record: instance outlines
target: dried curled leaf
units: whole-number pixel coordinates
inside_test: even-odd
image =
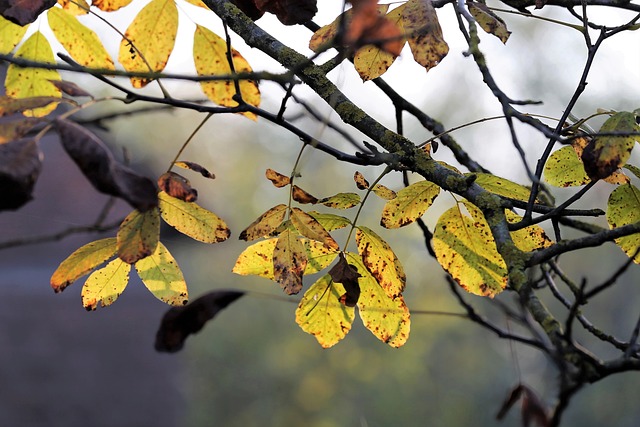
[[[202,166],[196,163],[188,161],[178,161],[174,163],[175,166],[194,171],[200,173],[204,178],[214,179],[215,175]]]
[[[244,295],[246,293],[239,291],[231,291],[219,290],[210,292],[181,307],[173,307],[164,314],[157,332],[155,342],[155,349],[160,352],[166,352],[173,353],[182,349],[185,341],[189,335],[199,332],[207,322],[211,320],[223,309]]]
[[[97,190],[107,194],[122,198],[131,204],[137,210],[145,212],[158,206],[157,188],[153,181],[138,174],[129,168],[116,162],[111,153],[97,136],[82,126],[65,119],[56,119],[55,124],[65,150]]]
[[[33,190],[40,173],[42,165],[42,153],[36,141],[32,139],[22,139],[0,144],[0,188],[2,192],[0,199],[0,210],[17,209],[32,199]]]
[[[290,184],[290,177],[284,175],[279,173],[272,169],[268,168],[266,171],[266,178],[272,182],[275,187],[280,188]]]
[[[0,15],[17,25],[24,26],[35,21],[41,13],[55,5],[58,0],[0,0]]]
[[[253,0],[258,10],[270,13],[275,14],[279,21],[286,25],[290,25],[303,24],[311,20],[317,12],[317,0]]]
[[[358,272],[357,267],[349,264],[345,258],[343,253],[340,253],[338,262],[334,267],[330,269],[328,273],[332,280],[343,285],[345,292],[339,298],[340,303],[348,307],[355,307],[360,297],[361,291],[358,280],[361,276]]]
[[[160,176],[157,181],[159,188],[170,196],[187,202],[196,202],[198,195],[197,190],[191,187],[190,181],[178,174],[173,172],[167,172]]]
[[[304,190],[296,185],[292,186],[292,198],[299,203],[304,204],[314,204],[318,203],[318,199],[314,196]]]

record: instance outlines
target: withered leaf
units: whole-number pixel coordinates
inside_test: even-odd
[[[211,179],[215,179],[215,175],[202,166],[196,163],[188,161],[179,161],[175,163],[175,166],[194,171],[200,173],[203,177]]]
[[[317,0],[254,0],[255,5],[259,11],[272,13],[285,25],[303,24],[311,20],[317,12]]]
[[[238,8],[250,18],[255,21],[262,17],[265,12],[257,8],[255,0],[231,0],[229,1],[238,7]]]
[[[359,171],[356,171],[354,175],[354,180],[358,189],[363,190],[369,189],[370,185],[369,183],[366,179]]]
[[[299,203],[304,204],[314,204],[318,203],[318,199],[314,196],[310,194],[296,185],[292,186],[292,198]]]
[[[34,22],[41,13],[55,5],[58,0],[0,0],[0,15],[1,15],[8,20],[18,25],[23,26]]]
[[[158,187],[172,197],[188,202],[196,202],[198,195],[197,190],[191,187],[189,180],[178,174],[173,172],[166,172],[157,179]]]
[[[209,320],[213,319],[219,312],[233,302],[242,297],[245,293],[240,291],[218,290],[206,294],[196,299],[185,306],[173,307],[165,313],[162,319],[156,335],[155,345],[155,349],[160,352],[168,352],[173,353],[181,350],[187,337],[192,334],[199,332]]]
[[[53,85],[57,87],[60,91],[71,97],[89,97],[94,98],[91,94],[85,90],[81,88],[76,84],[72,82],[64,80],[49,80]]]
[[[25,136],[32,128],[47,121],[42,118],[30,117],[23,117],[17,120],[0,123],[0,144],[19,139]]]
[[[321,242],[329,248],[335,250],[339,250],[339,245],[328,232],[315,218],[298,208],[293,207],[291,215],[291,221],[300,234],[308,238]]]
[[[284,219],[287,211],[287,206],[283,204],[279,204],[266,211],[244,230],[240,234],[239,239],[247,241],[251,241],[269,235],[280,226]]]
[[[268,168],[266,171],[266,178],[272,182],[275,187],[280,188],[290,184],[290,177],[283,175],[272,169]]]
[[[0,210],[17,209],[32,199],[33,188],[41,170],[42,162],[42,154],[38,145],[34,139],[21,139],[2,144],[0,144]]]
[[[0,117],[2,117],[46,106],[54,102],[60,102],[66,100],[56,97],[44,96],[24,98],[19,98],[17,99],[4,96],[0,98]],[[68,100],[67,102],[73,103],[73,101]]]
[[[279,235],[273,254],[274,280],[279,283],[287,295],[297,294],[303,287],[302,279],[308,260],[304,246],[295,233],[288,229]]]
[[[131,169],[117,162],[104,144],[97,136],[81,126],[65,119],[56,119],[55,124],[65,150],[92,184],[98,191],[124,199],[140,212],[145,212],[158,206],[157,187],[153,181],[136,173]]]
[[[340,253],[338,262],[328,273],[334,282],[341,283],[345,289],[345,293],[339,299],[340,302],[348,307],[355,307],[360,296],[361,290],[358,282],[358,278],[361,277],[356,267],[348,263],[343,253]]]

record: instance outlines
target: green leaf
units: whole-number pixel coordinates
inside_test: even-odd
[[[507,266],[497,250],[495,242],[485,218],[479,210],[469,203],[463,203],[472,217],[467,216],[462,213],[459,205],[450,209],[443,214],[437,222],[432,241],[437,260],[446,271],[467,291],[477,295],[493,297],[502,291],[507,286]]]
[[[361,291],[357,304],[360,316],[365,327],[371,331],[377,338],[393,347],[399,347],[405,344],[409,336],[410,328],[410,314],[402,296],[390,297],[366,268],[359,255],[348,252],[344,254],[348,263],[356,267],[361,276],[358,280]]]
[[[296,310],[296,323],[306,332],[314,336],[320,345],[324,348],[330,348],[344,338],[350,330],[355,316],[355,309],[339,303],[338,300],[345,291],[341,284],[333,283],[329,275],[325,275],[313,284],[305,293]]]
[[[88,310],[94,310],[98,307],[98,303],[101,303],[102,307],[106,307],[112,304],[119,297],[126,287],[128,283],[131,265],[124,262],[120,259],[116,258],[101,269],[94,271],[88,278],[83,286],[81,294],[83,306]]]
[[[440,192],[440,187],[429,181],[424,180],[415,183],[397,192],[397,197],[387,202],[384,207],[380,224],[386,228],[398,228],[410,224],[422,216],[431,205]]]
[[[135,263],[135,267],[138,274],[145,285],[154,296],[167,304],[175,306],[181,306],[187,304],[188,300],[187,286],[182,273],[176,261],[162,243],[158,243],[156,250],[153,254]]]
[[[50,280],[51,286],[56,293],[61,292],[68,286],[78,279],[85,275],[115,255],[117,251],[116,244],[116,238],[106,238],[86,244],[75,251],[60,264],[53,274]]]
[[[50,9],[47,14],[49,25],[55,36],[67,51],[73,59],[83,66],[91,68],[114,70],[115,69],[113,61],[111,57],[104,47],[101,41],[95,32],[80,23],[76,17],[62,8],[55,7]]]
[[[302,278],[308,262],[305,249],[302,243],[295,233],[288,229],[279,234],[273,254],[273,260],[274,280],[280,284],[283,289],[288,295],[297,294],[302,288]]]
[[[640,126],[636,122],[636,115],[631,112],[618,112],[605,121],[598,133],[621,133],[621,136],[606,135],[600,136],[595,136],[587,146],[582,154],[582,160],[588,176],[592,179],[602,179],[608,177],[618,169],[624,165],[629,158],[636,141],[640,140],[640,136],[636,135],[623,135],[630,133],[636,133],[640,132]]]
[[[280,226],[284,220],[288,207],[282,203],[271,208],[256,219],[256,220],[240,233],[239,239],[247,241],[251,241],[263,237],[268,236]]]
[[[230,236],[230,231],[225,222],[212,212],[205,209],[194,203],[189,203],[172,197],[162,191],[158,194],[159,202],[160,212],[164,221],[182,233],[196,240],[206,243],[217,243],[225,240]]]
[[[640,221],[640,190],[636,187],[630,184],[625,184],[616,188],[609,196],[606,216],[610,227],[612,229]],[[636,264],[640,264],[640,254],[636,255],[637,251],[640,249],[640,233],[623,237],[615,240],[616,244],[622,249],[627,256],[632,257],[635,255],[634,261]]]
[[[383,239],[370,229],[366,227],[361,226],[356,229],[356,240],[358,248],[358,253],[362,256],[362,261],[369,271],[376,279],[379,284],[385,291],[388,296],[392,298],[399,295],[403,292],[406,282],[406,276],[403,267],[395,254],[389,245]]]
[[[523,201],[528,201],[530,194],[530,189],[522,185],[518,184],[506,179],[492,174],[482,173],[475,173],[471,174],[464,174],[467,176],[472,175],[476,175],[475,183],[476,183],[486,190],[503,197]]]
[[[132,211],[124,220],[120,226],[117,235],[117,250],[119,258],[129,264],[133,264],[155,252],[159,241],[160,225],[160,218],[158,208],[142,213],[137,210]]]
[[[339,193],[335,195],[321,200],[318,202],[330,208],[339,209],[348,209],[358,205],[361,200],[360,196],[356,193]]]
[[[127,71],[134,72],[159,72],[163,70],[174,47],[178,24],[178,11],[174,0],[151,0],[136,16],[128,28],[120,45],[118,60]],[[134,88],[140,88],[150,83],[150,79],[132,77],[131,82]]]
[[[291,222],[301,235],[313,240],[321,242],[329,248],[337,251],[340,248],[338,244],[317,220],[300,209],[293,207],[291,214]]]
[[[54,70],[50,70],[35,68],[28,68],[20,67],[14,64],[10,64],[7,70],[5,85],[6,94],[12,98],[20,99],[36,97],[46,97],[61,98],[61,92],[58,88],[51,84],[50,80],[61,80],[59,73]],[[15,57],[18,58],[51,64],[55,63],[53,52],[49,43],[45,37],[38,31],[29,37],[16,52]],[[23,114],[27,116],[41,117],[46,115],[55,109],[57,102],[53,102],[44,107],[24,111]]]
[[[0,16],[0,54],[7,54],[11,52],[23,38],[28,28],[28,25],[20,26]]]
[[[558,187],[581,186],[587,184],[590,180],[585,171],[584,166],[573,147],[569,146],[565,146],[552,153],[546,163],[544,169],[544,174],[546,181],[550,184]]]
[[[197,72],[199,76],[218,75],[228,75],[232,73],[227,56],[227,44],[225,40],[204,27],[197,25],[194,36],[193,55]],[[201,87],[206,96],[213,102],[222,106],[233,107],[238,105],[237,101],[233,99],[237,92],[235,83],[230,80],[201,82]],[[239,84],[241,96],[245,103],[258,107],[260,103],[260,92],[256,81],[242,80]],[[231,49],[231,55],[233,59],[234,70],[236,73],[251,72],[252,70],[247,61],[235,49]],[[244,112],[242,114],[254,120],[258,119],[254,113]]]

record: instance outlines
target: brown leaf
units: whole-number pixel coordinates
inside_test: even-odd
[[[275,187],[280,188],[290,184],[290,177],[284,175],[279,173],[272,169],[268,168],[266,171],[266,178],[272,182]]]
[[[275,14],[276,16],[283,24],[288,25],[303,24],[311,20],[317,12],[317,0],[255,0],[255,4],[258,10]]]
[[[230,0],[235,5],[244,13],[250,18],[255,21],[262,17],[265,11],[260,10],[256,5],[255,0]]]
[[[6,97],[0,97],[0,117],[23,112],[29,110],[43,107],[55,102],[65,101],[63,99],[54,97],[38,97],[22,98],[16,99],[4,96]],[[67,101],[72,103],[72,101]]]
[[[153,181],[138,174],[129,168],[118,163],[104,144],[97,136],[81,126],[65,119],[56,119],[55,124],[65,150],[78,166],[86,177],[98,191],[124,199],[139,211],[145,212],[158,206],[157,187]]]
[[[203,177],[211,179],[215,179],[215,175],[202,166],[196,163],[188,161],[177,161],[174,165],[182,168],[191,170],[200,173]]]
[[[288,295],[297,294],[303,287],[302,279],[308,260],[304,246],[292,230],[287,229],[279,235],[273,254],[274,280],[279,283],[284,290]]]
[[[358,189],[363,190],[369,189],[370,185],[369,183],[366,179],[359,171],[356,171],[354,175],[354,180]]]
[[[22,139],[13,141],[0,145],[0,210],[17,209],[32,199],[33,188],[41,170],[42,162],[42,154],[36,141],[32,139]]]
[[[571,145],[579,158],[582,159],[582,155],[585,147],[592,141],[592,137],[585,135],[576,138],[572,141]],[[629,177],[625,175],[625,174],[620,167],[612,174],[603,179],[605,182],[616,185],[623,184],[631,182],[630,181]]]
[[[379,16],[373,26],[365,30],[362,34],[357,44],[360,45],[365,45],[372,44],[378,46],[382,50],[396,57],[400,54],[405,43],[402,31],[395,23],[383,16]]]
[[[519,384],[510,391],[508,398],[504,401],[502,406],[496,417],[499,420],[503,419],[511,407],[516,403],[518,399],[522,398],[521,414],[522,418],[523,426],[527,427],[530,426],[532,421],[539,427],[547,427],[551,425],[551,419],[545,406],[531,388],[523,384]]]
[[[71,97],[89,97],[93,98],[93,96],[88,92],[81,88],[76,84],[72,82],[64,80],[49,80],[53,85],[57,87],[60,91]]]
[[[351,0],[352,7],[351,20],[344,37],[344,42],[347,44],[354,44],[361,39],[364,33],[375,26],[378,22],[379,17],[377,0]]]
[[[304,204],[314,204],[318,203],[318,199],[296,185],[293,185],[292,192],[292,198],[299,203]]]
[[[42,12],[52,7],[56,4],[57,0],[0,0],[0,15],[12,22],[18,25],[23,26],[34,22]]]
[[[22,118],[12,121],[0,123],[0,144],[6,143],[23,137],[34,127],[47,121],[42,118],[28,117],[22,117]]]
[[[360,296],[361,290],[358,282],[358,278],[361,277],[356,267],[348,263],[343,253],[340,253],[338,262],[328,273],[334,282],[341,283],[345,289],[345,293],[339,299],[340,302],[348,307],[355,307]]]
[[[196,299],[187,305],[178,307],[173,307],[165,313],[162,319],[156,335],[155,345],[155,349],[160,352],[168,352],[173,353],[178,351],[182,348],[187,337],[192,334],[199,332],[209,320],[213,319],[219,312],[233,302],[241,297],[246,293],[238,291],[217,290],[206,294]]]
[[[197,190],[191,187],[189,180],[174,172],[167,172],[160,176],[157,181],[159,188],[171,196],[187,202],[196,202],[198,195]]]
[[[449,48],[443,37],[442,32],[435,9],[430,0],[409,0],[403,7],[403,15],[402,24],[412,52],[415,61],[427,69],[427,71],[439,64],[442,59],[448,54]]]

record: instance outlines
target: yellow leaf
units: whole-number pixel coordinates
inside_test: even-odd
[[[484,217],[478,209],[469,203],[463,203],[472,217],[467,216],[462,213],[459,206],[455,206],[444,213],[437,222],[432,241],[437,260],[441,265],[464,289],[473,294],[492,297],[499,293],[507,286],[507,268],[503,259],[497,251],[496,244]]]
[[[629,183],[630,181],[629,177],[621,170],[623,169],[618,169],[610,175],[602,179],[606,182],[615,185]],[[574,138],[571,144],[582,164],[582,155],[584,150],[589,143],[591,139],[585,136]],[[625,169],[627,166],[625,163]],[[584,171],[584,166],[582,168]]]
[[[439,64],[442,59],[446,56],[449,50],[448,44],[444,40],[436,12],[430,0],[409,0],[404,6],[402,13],[402,22],[405,33],[415,61],[424,67],[427,71]]]
[[[132,211],[124,220],[120,226],[117,235],[117,250],[119,258],[128,264],[132,264],[154,253],[157,247],[159,241],[160,225],[160,218],[158,208],[142,213],[137,210]]]
[[[178,12],[174,0],[153,0],[140,11],[126,31],[125,36],[121,42],[118,59],[126,71],[137,72],[159,72],[163,70],[174,47],[178,24]],[[132,87],[142,88],[152,80],[141,78],[131,78]]]
[[[225,222],[215,214],[201,207],[195,203],[189,203],[173,197],[161,191],[158,195],[160,212],[164,221],[182,233],[196,240],[206,243],[217,243],[225,240],[230,236],[230,231]]]
[[[554,152],[549,157],[544,168],[544,175],[547,182],[552,185],[558,187],[581,186],[591,182],[586,173],[582,162],[574,149],[570,146],[565,146]]]
[[[61,91],[51,84],[50,80],[61,80],[59,73],[54,70],[49,70],[34,68],[25,68],[10,64],[8,68],[5,83],[6,94],[10,97],[20,99],[36,97],[48,97],[61,98]],[[15,54],[16,57],[45,63],[54,64],[55,62],[52,50],[49,43],[45,37],[38,31],[28,38]],[[49,103],[46,107],[25,111],[22,114],[29,116],[41,117],[46,115],[55,109],[57,103]]]
[[[73,101],[50,96],[38,97],[33,97],[16,99],[5,96],[0,98],[0,117],[2,117],[18,113],[23,113],[27,110],[35,109],[49,105],[50,103],[59,101],[73,103]]]
[[[273,255],[274,280],[279,283],[286,293],[290,295],[298,293],[302,288],[302,277],[308,262],[305,249],[302,243],[296,235],[291,230],[287,229],[280,234],[277,240]]]
[[[329,232],[334,230],[343,228],[351,225],[351,221],[347,218],[333,214],[324,213],[320,213],[315,211],[311,211],[307,213],[314,218]]]
[[[543,228],[537,225],[532,225],[510,233],[515,245],[521,250],[525,252],[530,252],[539,249],[551,246],[553,243],[546,234]],[[522,217],[508,209],[504,212],[509,223],[516,223],[522,220]]]
[[[151,255],[136,262],[135,267],[138,274],[144,284],[155,297],[168,304],[175,306],[179,306],[187,304],[188,300],[187,286],[182,273],[176,261],[162,243],[158,243],[155,252]]]
[[[238,257],[232,271],[233,273],[241,275],[255,275],[273,280],[274,279],[273,264],[273,254],[278,238],[267,239],[253,244],[246,248]]]
[[[469,11],[484,31],[497,37],[504,43],[505,45],[511,33],[507,28],[506,23],[498,16],[489,9],[485,4],[469,1],[467,1]]]
[[[87,274],[95,268],[114,256],[116,253],[116,238],[106,238],[89,243],[81,247],[75,251],[60,264],[53,274],[50,280],[51,286],[56,293],[63,291],[68,286],[78,279]]]
[[[472,175],[476,175],[475,183],[476,183],[486,190],[506,198],[524,201],[528,201],[530,193],[530,189],[522,185],[518,184],[506,179],[492,174],[484,173],[475,173],[471,174],[464,174],[468,176]]]
[[[216,75],[228,75],[232,74],[227,57],[227,46],[226,41],[209,30],[201,26],[197,25],[194,36],[193,55],[197,72],[199,76]],[[219,105],[229,107],[237,106],[238,102],[232,98],[237,94],[234,81],[228,80],[201,82],[202,89],[207,97],[213,102]],[[242,100],[247,104],[257,107],[260,103],[260,93],[257,83],[251,80],[242,80],[239,84]],[[248,63],[235,49],[231,49],[235,73],[251,72],[252,70]],[[243,115],[255,120],[257,116],[246,111]]]
[[[380,224],[386,228],[398,228],[412,223],[417,219],[421,217],[431,205],[440,192],[440,187],[429,181],[423,180],[410,185],[397,193],[397,197],[387,202],[384,206]]]
[[[330,348],[344,338],[350,330],[355,316],[355,309],[339,303],[338,300],[345,291],[341,284],[333,283],[329,275],[325,275],[313,284],[305,293],[296,310],[296,323],[306,332],[314,336],[320,345],[324,348]]]
[[[383,199],[388,201],[394,199],[398,196],[396,192],[381,184],[377,184],[373,186],[372,190],[374,194]]]
[[[82,15],[86,15],[89,10],[89,6],[86,0],[58,0],[57,3],[65,10],[69,13],[75,16]]]
[[[318,221],[311,216],[300,209],[293,207],[291,215],[291,222],[301,235],[313,240],[321,242],[329,248],[331,249],[338,250],[339,246],[337,242],[331,236]]]
[[[305,248],[308,262],[304,271],[304,275],[310,275],[321,271],[330,265],[335,259],[338,254],[338,250],[329,248],[319,241],[306,239],[301,239]]]
[[[382,50],[374,45],[366,45],[356,51],[354,58],[354,65],[356,70],[364,81],[372,80],[384,74],[393,63],[397,56]],[[386,18],[402,30],[402,14],[403,6],[394,9],[386,15]],[[379,13],[385,13],[386,11],[379,8]],[[389,5],[384,5],[387,9]]]
[[[283,204],[276,205],[261,215],[251,224],[247,228],[241,232],[239,238],[242,240],[251,241],[269,235],[281,225],[284,220],[287,210],[287,206]]]
[[[96,33],[80,23],[76,17],[61,8],[56,7],[49,9],[47,15],[49,24],[54,34],[70,55],[75,60],[81,65],[91,68],[114,70],[115,69],[113,61],[102,44]]]
[[[318,202],[330,208],[339,209],[348,209],[358,205],[361,201],[360,196],[356,193],[339,193],[335,195],[321,200]]]
[[[360,316],[365,327],[371,331],[377,338],[393,347],[399,347],[405,344],[409,336],[410,328],[410,314],[402,296],[390,297],[366,268],[359,255],[347,252],[345,256],[348,263],[356,267],[361,276],[358,280],[361,292],[357,304]]]
[[[395,254],[389,245],[379,236],[369,228],[361,226],[356,229],[356,240],[358,248],[358,252],[362,258],[363,263],[385,291],[389,297],[393,298],[403,292],[406,282],[406,276],[403,267]]]
[[[83,286],[81,294],[83,306],[88,310],[94,310],[98,307],[98,303],[101,303],[102,307],[106,307],[112,304],[119,297],[126,287],[128,283],[131,265],[124,262],[120,259],[116,258],[101,269],[97,270],[90,275]]]
[[[20,26],[11,22],[0,16],[0,54],[7,54],[11,52],[23,38],[29,25]]]
[[[97,7],[101,10],[106,12],[115,11],[121,8],[126,6],[132,2],[132,0],[92,0],[92,5]]]
[[[640,190],[632,184],[624,184],[616,188],[609,196],[606,215],[609,226],[613,229],[640,221]],[[634,262],[640,265],[640,254],[636,255],[640,247],[640,233],[615,239],[616,244],[621,248],[628,257],[633,257],[635,254]]]

